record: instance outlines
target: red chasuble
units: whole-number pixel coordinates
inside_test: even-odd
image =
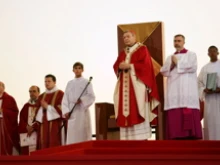
[[[19,141],[18,126],[18,122],[17,120],[19,111],[15,100],[14,98],[5,92],[4,91],[2,98],[2,104],[1,108],[2,110],[3,118],[0,118],[0,155],[12,155],[13,147],[19,152]]]
[[[48,110],[43,110],[42,123],[36,122],[38,123],[34,124],[34,127],[37,131],[37,150],[51,147],[60,146],[61,144],[61,133],[58,134],[60,128],[62,124],[62,118],[61,104],[64,93],[60,90],[59,90],[52,93],[44,93],[39,96],[38,101],[37,103],[38,107],[36,114],[38,113],[40,107],[40,103],[43,98],[49,105],[50,105],[55,108],[56,112],[60,115],[60,118],[49,121],[47,119],[47,115],[46,111]]]
[[[33,108],[34,111],[34,108],[36,113],[36,111],[37,105],[35,104],[26,103],[23,107],[21,111],[20,112],[19,128],[19,133],[27,133],[27,128],[26,128],[28,124],[29,110],[31,108]],[[25,146],[27,147],[21,147],[21,154],[24,155],[29,155],[29,146]]]
[[[124,61],[125,61],[126,55],[126,53],[124,49],[119,55],[113,67],[116,75],[120,76],[119,97],[119,102],[118,111],[117,122],[118,126],[123,127],[128,127],[137,124],[141,123],[146,120],[140,115],[138,110],[137,101],[138,98],[136,98],[134,88],[132,84],[131,78],[129,77],[130,84],[129,89],[129,104],[130,108],[129,109],[130,111],[128,116],[127,117],[123,115],[123,91],[122,93],[123,87],[122,89],[123,83],[123,77],[124,71],[119,70],[119,64]],[[131,55],[130,64],[133,64],[136,73],[136,77],[145,84],[145,86],[151,89],[151,92],[149,93],[148,100],[145,100],[151,102],[152,98],[153,98],[159,101],[158,91],[157,90],[157,86],[155,78],[154,71],[151,59],[151,57],[146,46],[145,46],[141,44]],[[150,123],[154,125],[158,123],[157,122],[156,118]],[[156,114],[158,113],[157,108],[152,111],[155,115]]]

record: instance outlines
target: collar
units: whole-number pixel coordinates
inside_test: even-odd
[[[53,93],[59,89],[55,86],[54,88],[50,90],[46,89],[45,93],[50,94],[48,93]]]
[[[133,47],[136,43],[137,45],[137,43],[136,41],[133,45],[129,46],[126,47],[130,48]]]
[[[29,99],[28,103],[31,105],[32,105],[36,104],[37,100],[33,100]]]
[[[76,80],[80,80],[83,79],[83,76],[79,77],[75,77]]]
[[[141,43],[137,42],[135,44],[129,47],[128,45],[126,48],[126,53],[130,53],[136,49],[140,44]]]
[[[184,48],[185,49],[182,49],[181,51],[177,51],[173,54],[182,54],[187,53],[188,50]]]

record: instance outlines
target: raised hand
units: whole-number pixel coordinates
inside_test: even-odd
[[[124,61],[120,63],[119,68],[120,69],[125,70],[126,69],[130,69],[130,64],[126,63]]]

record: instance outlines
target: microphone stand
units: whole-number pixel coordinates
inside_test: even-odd
[[[77,101],[80,100],[81,97],[87,88],[89,84],[90,84],[93,78],[91,77],[90,77],[88,82],[80,95],[77,100]],[[58,135],[60,133],[62,129],[66,124],[67,121],[63,121],[63,123],[59,130]],[[70,112],[69,113],[69,117],[70,119],[71,115],[73,112],[77,104],[74,104],[74,105]],[[67,120],[68,120],[68,119],[67,118]]]

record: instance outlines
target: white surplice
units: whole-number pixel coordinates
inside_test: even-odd
[[[60,118],[60,116],[58,112],[56,110],[52,105],[48,105],[46,113],[47,113],[47,120],[50,121]],[[41,123],[42,123],[43,117],[43,107],[41,106],[38,111],[36,115],[36,121],[40,122]],[[54,88],[50,90],[46,89],[45,93],[48,94],[56,92],[58,89],[59,88],[55,87]]]
[[[207,74],[210,73],[217,73],[218,76],[217,77],[216,86],[220,88],[220,62],[219,60],[215,62],[210,62],[203,67],[198,77],[199,92],[201,101],[204,101],[205,103],[204,116],[204,139],[207,140],[220,140],[220,97],[220,93],[206,94],[205,95],[204,90],[206,87]]]
[[[198,94],[197,75],[197,57],[195,53],[190,51],[185,52],[187,53],[179,53],[175,55],[177,57],[178,61],[176,67],[172,70],[170,70],[172,62],[171,55],[170,57],[169,55],[160,71],[161,72],[163,76],[167,77],[165,96],[165,103],[164,110],[170,110],[176,108],[186,108],[199,109],[199,98]]]
[[[80,99],[81,103],[75,106],[75,108],[68,121],[67,131],[67,135],[66,144],[78,143],[79,142],[91,140],[92,136],[91,129],[91,124],[90,113],[88,108],[94,103],[95,99],[95,97],[93,89],[92,84],[90,83]],[[78,78],[76,78],[68,82],[64,95],[62,102],[62,111],[63,115],[70,112],[71,110],[74,106],[77,101],[77,100],[84,89],[88,82],[88,80],[82,77]]]

